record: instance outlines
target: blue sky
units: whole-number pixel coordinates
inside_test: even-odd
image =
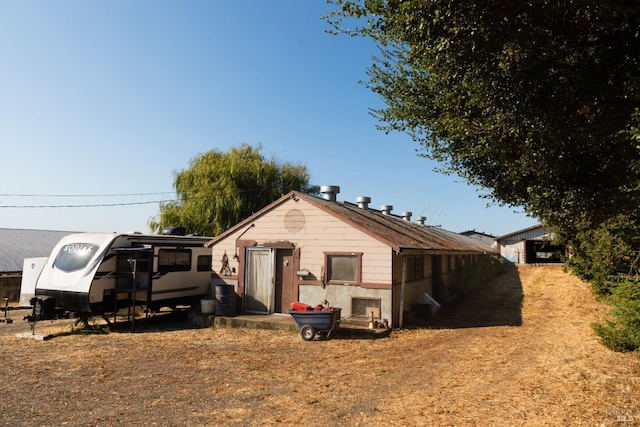
[[[14,1],[0,0],[0,143],[3,161],[0,170],[0,227],[13,228],[91,231],[149,231],[147,221],[159,213],[157,200],[173,198],[173,172],[187,168],[191,158],[212,149],[225,151],[242,143],[260,145],[265,156],[307,165],[313,185],[340,185],[338,200],[355,201],[357,196],[370,196],[372,208],[393,204],[395,213],[410,211],[427,217],[427,223],[457,232],[473,229],[497,236],[537,224],[536,220],[508,207],[489,207],[478,191],[456,178],[435,173],[436,163],[416,156],[419,146],[403,133],[387,134],[376,129],[377,122],[369,114],[369,109],[382,107],[381,100],[360,84],[377,49],[367,40],[325,34],[328,25],[319,18],[331,8],[322,0],[225,1],[207,0]],[[115,205],[98,207],[76,207],[80,205]],[[69,206],[73,207],[27,207],[23,206]]]

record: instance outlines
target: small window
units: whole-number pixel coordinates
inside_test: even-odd
[[[191,271],[191,250],[187,249],[160,249],[158,253],[158,271],[161,272],[184,271]]]
[[[197,271],[201,272],[202,271],[211,271],[212,269],[211,265],[212,263],[212,256],[210,255],[199,255],[197,259]]]
[[[326,274],[326,280],[329,282],[346,282],[359,283],[361,279],[361,253],[351,253],[347,254],[335,253],[333,254],[325,254]]]
[[[82,268],[86,267],[93,256],[99,248],[98,245],[82,243],[75,243],[73,244],[69,244],[62,247],[55,260],[53,266],[56,268],[66,272],[70,272],[82,269]]]
[[[406,280],[410,281],[413,280],[418,280],[424,278],[424,261],[423,256],[419,255],[407,255],[407,261]]]

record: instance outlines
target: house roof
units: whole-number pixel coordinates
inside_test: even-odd
[[[423,250],[435,252],[457,252],[474,253],[495,252],[490,246],[479,240],[441,229],[441,228],[413,223],[393,214],[384,214],[378,210],[361,208],[355,204],[342,201],[332,201],[298,192],[292,191],[243,221],[208,242],[206,246],[211,247],[228,235],[249,224],[290,199],[295,198],[302,199],[386,244],[399,253],[408,250]]]
[[[0,228],[0,272],[21,272],[23,268],[23,262],[24,258],[40,257],[48,257],[55,246],[59,241],[63,237],[73,232],[43,230],[21,229],[12,229]]]

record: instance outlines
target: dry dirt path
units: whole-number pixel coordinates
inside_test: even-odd
[[[0,324],[0,426],[125,426],[140,425],[179,426],[225,425],[230,426],[274,425],[449,426],[591,426],[608,425],[640,425],[640,359],[637,355],[613,353],[600,345],[589,324],[605,315],[605,308],[593,299],[587,285],[568,275],[557,266],[523,267],[503,276],[476,296],[457,303],[424,328],[394,332],[390,337],[374,340],[339,337],[324,341],[305,342],[293,332],[216,329],[178,330],[155,332],[60,336],[46,342],[15,338],[15,330]]]

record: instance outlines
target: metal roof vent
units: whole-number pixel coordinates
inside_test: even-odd
[[[409,221],[411,220],[412,212],[408,211],[406,212],[402,212],[401,216],[405,221]]]
[[[340,191],[340,187],[338,186],[321,186],[319,191],[323,194],[323,198],[326,200],[332,201],[336,201],[336,196]]]
[[[393,211],[393,206],[391,205],[382,205],[380,208],[383,214],[387,215],[391,214],[392,209]]]
[[[371,198],[366,196],[360,196],[356,198],[356,202],[358,203],[359,208],[364,209],[368,209],[368,206],[371,201]]]
[[[419,216],[415,218],[419,224],[424,226],[427,218],[424,216]]]

